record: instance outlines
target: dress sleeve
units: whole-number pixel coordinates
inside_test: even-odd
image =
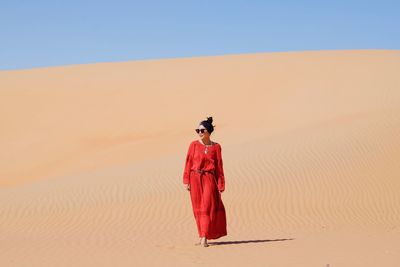
[[[225,190],[225,179],[224,175],[223,166],[221,146],[218,143],[216,153],[217,160],[216,169],[216,174],[218,190],[222,192]]]
[[[190,180],[190,174],[192,165],[193,151],[193,143],[191,143],[189,147],[187,152],[185,164],[183,178],[183,183],[185,184],[189,184]]]

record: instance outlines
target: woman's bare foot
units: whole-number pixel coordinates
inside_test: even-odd
[[[202,237],[200,242],[201,244],[201,246],[206,247],[208,247],[209,246],[207,242],[207,239],[204,237]]]
[[[201,240],[203,239],[200,238],[199,242],[195,243],[195,246],[197,246],[201,245]]]

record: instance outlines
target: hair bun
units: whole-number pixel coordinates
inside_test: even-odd
[[[213,121],[213,118],[211,117],[207,117],[207,120],[211,125]]]

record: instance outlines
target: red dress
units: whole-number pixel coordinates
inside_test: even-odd
[[[226,224],[226,215],[224,206],[221,197],[220,191],[224,191],[225,187],[225,181],[223,169],[223,165],[221,151],[221,147],[218,143],[214,143],[210,146],[206,146],[197,140],[191,143],[187,152],[186,161],[183,178],[183,183],[186,184],[190,183],[190,193],[193,211],[197,226],[199,237],[205,237],[208,239],[215,239],[227,235]]]

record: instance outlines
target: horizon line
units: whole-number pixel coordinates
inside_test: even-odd
[[[39,66],[35,67],[25,68],[20,68],[0,69],[0,73],[9,72],[25,71],[46,69],[55,68],[71,67],[76,66],[88,65],[109,64],[121,63],[142,62],[160,61],[175,60],[182,60],[202,58],[222,57],[250,55],[263,54],[271,54],[294,53],[302,53],[325,52],[337,52],[341,51],[345,52],[358,51],[400,51],[400,49],[382,48],[363,48],[359,49],[320,49],[300,50],[278,51],[266,51],[252,52],[230,53],[223,54],[205,55],[199,55],[176,57],[143,58],[123,60],[119,61],[118,60],[112,61],[103,61],[80,63],[76,63],[56,65]]]

